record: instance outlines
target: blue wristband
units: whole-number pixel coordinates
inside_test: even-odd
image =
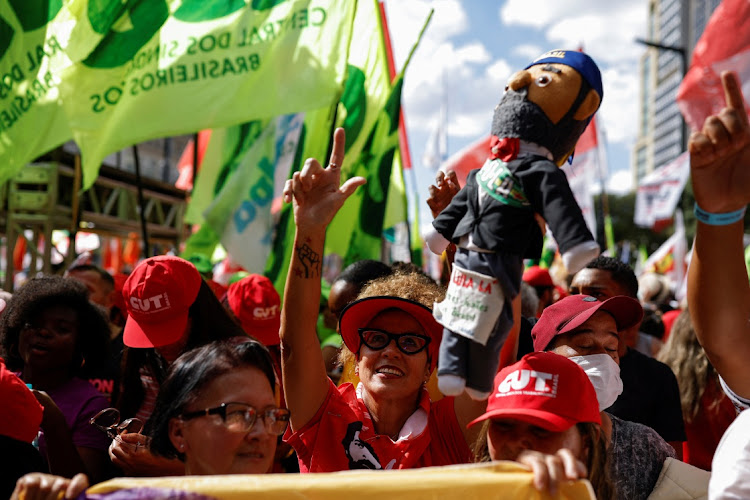
[[[729,225],[741,220],[744,218],[746,207],[736,211],[723,213],[711,213],[706,211],[699,207],[697,202],[694,207],[694,213],[697,219],[701,222],[708,225],[718,226]]]

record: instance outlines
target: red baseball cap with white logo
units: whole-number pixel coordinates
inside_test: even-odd
[[[575,363],[560,355],[549,352],[535,352],[525,356],[518,362],[501,370],[495,377],[493,393],[489,398],[486,412],[468,425],[472,426],[487,419],[502,418],[519,420],[553,432],[563,432],[578,423],[588,422],[601,424],[598,400],[593,386],[585,372]]]
[[[623,296],[615,296],[600,302],[595,298],[587,295],[578,294],[568,296],[545,308],[541,316],[532,329],[531,335],[535,352],[545,350],[554,337],[571,332],[587,321],[599,310],[606,311],[614,317],[618,332],[625,330],[640,322],[643,316],[643,310],[639,302],[631,297]]]
[[[280,341],[279,332],[281,324],[280,317],[280,296],[269,279],[264,276],[256,274],[251,274],[230,285],[227,291],[227,301],[233,313],[240,321],[242,327],[248,335],[252,336],[265,345],[278,345]]]
[[[124,284],[122,292],[126,307],[129,315],[125,326],[123,340],[126,346],[140,348],[160,347],[173,344],[179,340],[185,332],[188,324],[189,309],[196,299],[201,285],[202,279],[194,265],[186,260],[175,256],[157,256],[142,261],[133,271]]]

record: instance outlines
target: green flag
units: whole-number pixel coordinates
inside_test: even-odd
[[[293,247],[295,228],[292,205],[291,203],[286,203],[281,206],[280,212],[274,215],[276,223],[272,240],[272,248],[267,260],[264,274],[273,282],[275,287],[282,297]],[[331,107],[305,113],[304,123],[301,130],[292,170],[288,177],[301,168],[305,159],[311,157],[322,159],[325,157],[330,139],[333,116],[333,111]],[[348,210],[349,202],[347,201],[341,211]]]
[[[342,181],[360,174],[355,173],[362,151],[388,97],[391,88],[379,9],[377,0],[362,0],[357,3],[353,32],[357,35],[352,37],[349,50],[346,82],[336,113],[336,125],[344,128],[346,132],[346,154],[342,170]],[[327,233],[323,271],[324,278],[331,282],[345,264],[344,260],[350,238],[358,224],[362,196],[356,193],[345,204],[330,224]],[[280,216],[272,251],[266,267],[266,274],[282,294],[292,248],[295,229],[290,205],[285,205]],[[332,114],[322,110],[315,115],[307,114],[303,131],[304,152],[295,163],[295,168],[300,169],[305,158],[314,157],[325,163],[330,138]],[[373,258],[379,259],[379,254]]]
[[[2,163],[0,170],[0,184],[11,178],[28,162],[72,138],[72,134],[63,111],[59,103],[59,86],[62,70],[72,64],[64,50],[74,28],[69,13],[62,5],[62,0],[32,0],[20,1],[0,0],[0,156]]]
[[[85,186],[90,186],[96,176],[100,162],[108,154],[131,144],[158,137],[188,133],[204,128],[217,128],[257,119],[326,107],[339,94],[346,70],[346,57],[356,2],[349,0],[297,0],[209,2],[202,0],[165,0],[110,2],[71,0],[69,10],[79,14],[80,32],[99,39],[96,49],[87,57],[66,70],[60,89],[73,134],[82,152]],[[101,21],[96,10],[115,10],[120,16],[114,24]]]
[[[398,125],[403,77],[399,75],[384,106],[379,113],[378,119],[353,166],[353,174],[365,177],[368,182],[350,197],[359,202],[359,207],[356,213],[356,224],[349,236],[343,266],[362,259],[379,259],[381,252],[381,242],[394,157],[399,144]]]
[[[346,132],[346,154],[342,170],[342,181],[362,173],[361,155],[382,110],[388,98],[391,87],[386,50],[378,2],[374,0],[364,0],[359,2],[354,21],[354,31],[357,35],[352,40],[349,55],[347,81],[338,108],[336,125],[342,127]],[[358,226],[362,195],[361,188],[347,201],[347,210],[340,210],[328,227],[325,254],[335,256],[328,259],[328,263],[333,263],[330,273],[335,274],[351,262],[344,260],[349,249],[350,237]],[[379,251],[366,258],[381,259]]]
[[[205,211],[222,189],[225,183],[237,170],[248,151],[271,120],[254,120],[230,127],[215,129],[211,131],[210,138],[206,147],[200,170],[194,183],[190,201],[186,213],[186,221],[193,224],[203,224]]]

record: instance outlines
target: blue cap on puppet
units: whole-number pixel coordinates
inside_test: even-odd
[[[598,67],[591,57],[582,52],[558,49],[549,51],[539,57],[524,69],[541,64],[564,64],[577,70],[586,81],[598,94],[600,98],[600,103],[603,98],[603,88],[600,71]]]

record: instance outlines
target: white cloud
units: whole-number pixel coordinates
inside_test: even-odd
[[[459,0],[413,0],[407,1],[385,0],[385,6],[389,28],[394,44],[394,57],[399,68],[403,64],[431,10],[434,9],[434,13],[425,33],[419,51],[426,46],[431,47],[439,46],[445,41],[468,30],[468,20],[467,15]]]
[[[546,0],[508,0],[499,10],[500,20],[507,25],[522,25],[539,28],[551,25],[562,19],[574,17],[583,14],[600,16],[605,24],[610,22],[606,20],[621,20],[614,14],[621,9],[633,5],[639,5],[645,9],[646,2],[639,0],[621,0],[617,2],[606,2],[594,0],[557,0],[553,2]],[[616,29],[614,26],[608,29]]]
[[[525,25],[544,30],[544,34],[552,47],[571,48],[581,47],[595,59],[601,70],[605,95],[599,115],[601,124],[608,131],[608,140],[616,143],[621,142],[629,149],[636,134],[639,109],[633,104],[639,102],[638,73],[638,60],[644,49],[633,40],[644,35],[647,24],[647,3],[637,0],[614,2],[602,2],[594,0],[560,0],[553,2],[542,0],[508,0],[500,10],[500,20],[506,24]]]
[[[449,154],[489,131],[493,110],[510,75],[546,50],[560,47],[573,49],[582,46],[600,66],[605,92],[604,100],[598,116],[600,125],[606,133],[610,148],[616,147],[619,154],[609,160],[613,171],[629,168],[629,158],[639,119],[639,86],[638,61],[644,50],[633,38],[645,35],[647,20],[647,3],[640,0],[623,0],[619,2],[602,2],[598,0],[506,0],[500,9],[492,0],[459,1],[455,0],[385,0],[397,64],[402,65],[432,7],[435,13],[406,73],[403,102],[413,154],[421,154],[423,142],[437,121],[442,100],[448,103]]]
[[[520,44],[522,45],[515,46],[512,50],[513,54],[527,60],[532,61],[539,56],[545,52],[545,50],[539,46],[534,44]]]
[[[633,180],[631,172],[627,170],[620,170],[613,173],[609,178],[607,184],[607,192],[612,194],[623,195],[633,191]]]

